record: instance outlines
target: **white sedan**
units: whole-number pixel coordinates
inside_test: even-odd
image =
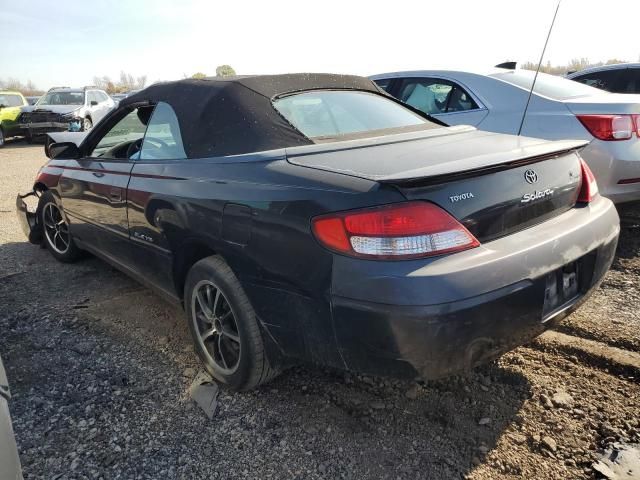
[[[521,135],[552,140],[561,139],[585,139],[591,142],[581,153],[597,178],[601,193],[618,203],[640,200],[640,95],[607,93],[595,88],[563,78],[539,73]],[[526,70],[497,69],[487,75],[462,71],[444,71],[428,70],[399,72],[376,75],[369,77],[390,94],[412,106],[451,125],[472,125],[482,130],[504,133],[517,134],[535,72]]]

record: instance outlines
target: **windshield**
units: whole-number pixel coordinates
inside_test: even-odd
[[[594,95],[600,95],[606,92],[568,79],[547,74],[539,73],[534,90],[535,93],[557,100],[563,100],[580,97]],[[521,70],[517,70],[508,72],[492,74],[491,76],[528,90],[530,89],[535,75],[535,71]]]
[[[291,95],[278,99],[273,102],[276,109],[295,127],[309,138],[326,139],[358,133],[409,127],[419,127],[423,126],[430,128],[433,124],[399,104],[380,95],[358,91],[325,91],[313,91]]]
[[[84,92],[80,91],[55,91],[46,93],[35,105],[84,105]]]
[[[18,95],[12,94],[0,94],[0,105],[7,107],[23,106],[22,98]]]

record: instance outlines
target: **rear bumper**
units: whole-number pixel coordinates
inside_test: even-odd
[[[375,275],[373,271],[380,262],[360,262],[363,266],[343,257],[337,259],[333,274],[332,313],[336,340],[344,362],[349,369],[366,373],[399,376],[419,376],[430,379],[457,373],[494,358],[531,340],[579,306],[602,280],[614,257],[619,231],[619,222],[613,203],[600,197],[592,206],[573,210],[545,223],[466,252],[422,262],[395,262],[391,273]],[[567,265],[578,265],[578,290],[548,308],[549,280]]]
[[[16,199],[16,212],[21,229],[29,241],[30,242],[36,244],[42,240],[42,230],[41,226],[37,221],[37,216],[35,212],[29,210],[25,199],[31,196],[37,196],[36,192],[31,192],[24,195],[18,195]]]
[[[607,142],[596,140],[592,141],[580,154],[588,164],[596,177],[601,194],[610,199],[616,204],[636,201],[640,200],[640,140],[635,137],[630,140],[615,142]],[[631,179],[639,180],[632,183],[624,183]]]

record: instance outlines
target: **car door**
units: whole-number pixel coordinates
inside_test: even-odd
[[[59,190],[63,209],[68,219],[72,235],[92,249],[117,261],[122,261],[129,237],[126,203],[126,191],[133,164],[132,156],[138,155],[152,107],[147,105],[138,107],[126,107],[112,115],[106,123],[94,130],[82,145],[82,157],[76,160],[68,160],[59,182]]]
[[[184,188],[183,173],[188,161],[183,144],[181,130],[176,116],[171,106],[163,102],[158,102],[150,119],[139,156],[135,161],[127,191],[127,204],[131,249],[130,264],[138,274],[169,294],[175,296],[173,280],[173,257],[171,245],[167,233],[171,231],[179,231],[182,227],[176,209],[176,199]]]
[[[463,87],[452,80],[432,77],[410,77],[399,79],[394,86],[394,96],[406,103],[450,125],[478,125],[488,113],[487,109]]]
[[[111,109],[112,105],[108,97],[105,93],[100,91],[94,92],[98,102],[98,115],[95,120],[97,122],[99,121],[107,115]]]

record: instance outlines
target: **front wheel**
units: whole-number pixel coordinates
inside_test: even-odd
[[[0,147],[4,146],[5,142],[5,137],[4,132],[1,126],[0,128]]]
[[[66,263],[75,261],[79,257],[81,252],[74,242],[70,232],[69,227],[55,199],[54,195],[50,192],[46,191],[41,196],[38,209],[38,216],[43,232],[43,240],[47,248],[54,257],[58,260]]]
[[[83,124],[83,131],[89,131],[93,127],[92,120],[88,117],[84,119]]]
[[[196,351],[208,372],[216,379],[235,390],[249,390],[274,378],[278,372],[272,368],[267,357],[260,329],[257,322],[255,313],[239,281],[225,261],[220,256],[212,256],[199,261],[190,270],[186,280],[184,296],[185,307]]]

